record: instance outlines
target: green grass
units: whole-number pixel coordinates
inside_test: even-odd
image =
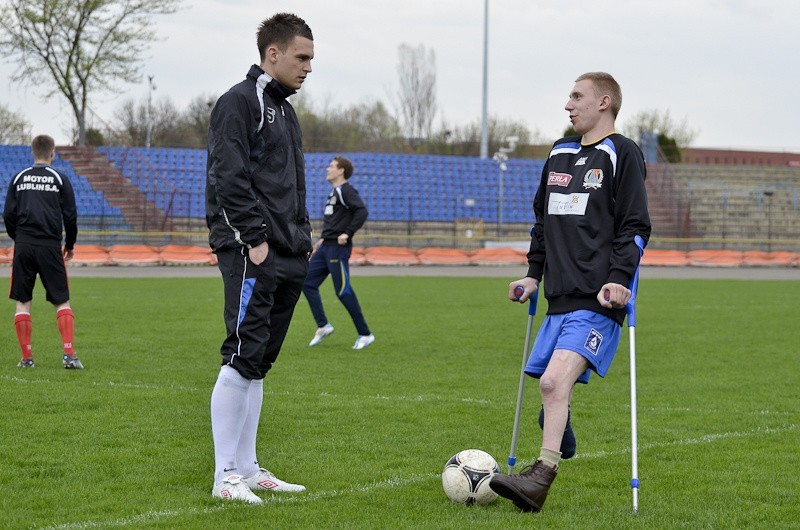
[[[307,484],[307,494],[269,497],[262,507],[212,500],[213,451],[208,403],[219,365],[218,347],[223,335],[221,282],[217,279],[71,279],[79,351],[85,371],[63,371],[53,309],[38,288],[33,308],[35,370],[16,369],[19,352],[13,328],[13,302],[7,301],[2,308],[0,382],[0,452],[2,456],[0,527],[108,528],[113,527],[197,528],[203,527],[356,528],[799,528],[800,410],[797,317],[800,282],[692,281],[643,280],[639,300],[637,335],[640,461],[640,514],[631,515],[628,341],[626,332],[609,375],[576,389],[572,408],[580,455],[564,463],[542,514],[523,514],[502,499],[486,507],[462,507],[445,499],[438,474],[449,457],[463,448],[479,448],[492,453],[505,471],[528,311],[505,300],[507,278],[358,277],[355,286],[377,341],[363,352],[350,349],[357,335],[328,282],[322,287],[326,308],[337,331],[317,348],[306,347],[315,327],[302,298],[281,357],[266,381],[259,449],[261,463],[286,479]],[[537,455],[541,435],[534,418],[539,406],[536,383],[529,380],[518,454],[521,465]]]

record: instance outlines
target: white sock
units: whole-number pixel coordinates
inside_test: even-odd
[[[218,483],[226,477],[233,474],[241,474],[237,468],[236,452],[248,411],[248,391],[252,381],[243,377],[232,367],[226,365],[221,368],[211,396],[211,419],[215,458],[215,472],[214,481]]]
[[[256,441],[263,399],[263,379],[259,380],[252,380],[248,392],[248,410],[245,422],[240,436],[236,454],[239,472],[244,477],[250,477],[256,474],[259,470],[259,466],[256,454]]]

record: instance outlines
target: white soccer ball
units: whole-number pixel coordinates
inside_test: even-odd
[[[467,449],[458,453],[448,460],[442,473],[442,482],[444,491],[448,498],[454,502],[469,505],[486,505],[494,501],[499,496],[489,488],[489,482],[493,475],[500,472],[498,465],[494,458],[486,452],[476,449]]]

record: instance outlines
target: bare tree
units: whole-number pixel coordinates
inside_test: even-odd
[[[436,84],[436,66],[435,53],[432,49],[428,51],[421,43],[416,48],[404,43],[398,47],[398,55],[399,59],[397,67],[400,86],[397,94],[400,118],[407,136],[412,142],[430,138],[433,120],[437,111]]]
[[[334,107],[326,102],[318,109],[307,92],[293,96],[292,103],[297,113],[303,132],[303,144],[306,151],[330,151],[339,152],[350,151],[403,150],[404,144],[399,125],[394,117],[380,101],[367,101],[345,108]]]
[[[686,118],[679,122],[675,122],[672,118],[669,110],[660,111],[656,109],[651,109],[638,112],[627,120],[622,129],[625,135],[637,140],[642,132],[653,132],[663,136],[671,138],[676,144],[678,148],[684,148],[689,146],[693,142],[697,135],[697,131],[690,129]]]
[[[132,100],[124,101],[114,114],[114,128],[118,133],[115,141],[124,145],[144,146],[146,142],[148,123],[152,124],[151,145],[155,147],[180,147],[203,148],[206,144],[210,109],[216,99],[202,94],[193,99],[184,110],[179,110],[170,98],[166,97],[156,100],[151,106],[151,115],[148,121],[148,103],[145,99],[137,103]]]
[[[482,126],[480,119],[463,125],[449,125],[444,121],[436,134],[436,138],[450,147],[446,150],[451,154],[475,156],[479,155]],[[507,144],[507,137],[516,136],[521,147],[530,144],[533,139],[540,140],[541,136],[537,132],[535,136],[523,122],[491,116],[489,120],[489,146],[491,153]]]
[[[182,0],[10,0],[0,7],[0,53],[18,63],[19,67],[13,76],[14,80],[44,91],[44,98],[60,93],[67,99],[77,123],[77,144],[83,146],[86,141],[86,114],[91,95],[95,92],[111,90],[119,82],[135,82],[138,78],[142,54],[156,37],[151,19],[153,15],[174,13],[179,7]]]
[[[21,113],[13,111],[4,105],[0,103],[0,144],[27,144],[31,141],[30,126]]]
[[[182,123],[185,130],[187,147],[193,147],[204,148],[207,144],[207,137],[210,119],[210,114],[214,104],[219,97],[207,94],[203,94],[192,99],[186,109],[182,114]]]

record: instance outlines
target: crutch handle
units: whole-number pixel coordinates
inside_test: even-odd
[[[535,296],[530,299],[529,310],[528,314],[533,317],[536,313],[538,300],[538,291]],[[523,286],[520,285],[515,288],[514,293],[515,297],[518,299],[524,294],[525,290]]]

